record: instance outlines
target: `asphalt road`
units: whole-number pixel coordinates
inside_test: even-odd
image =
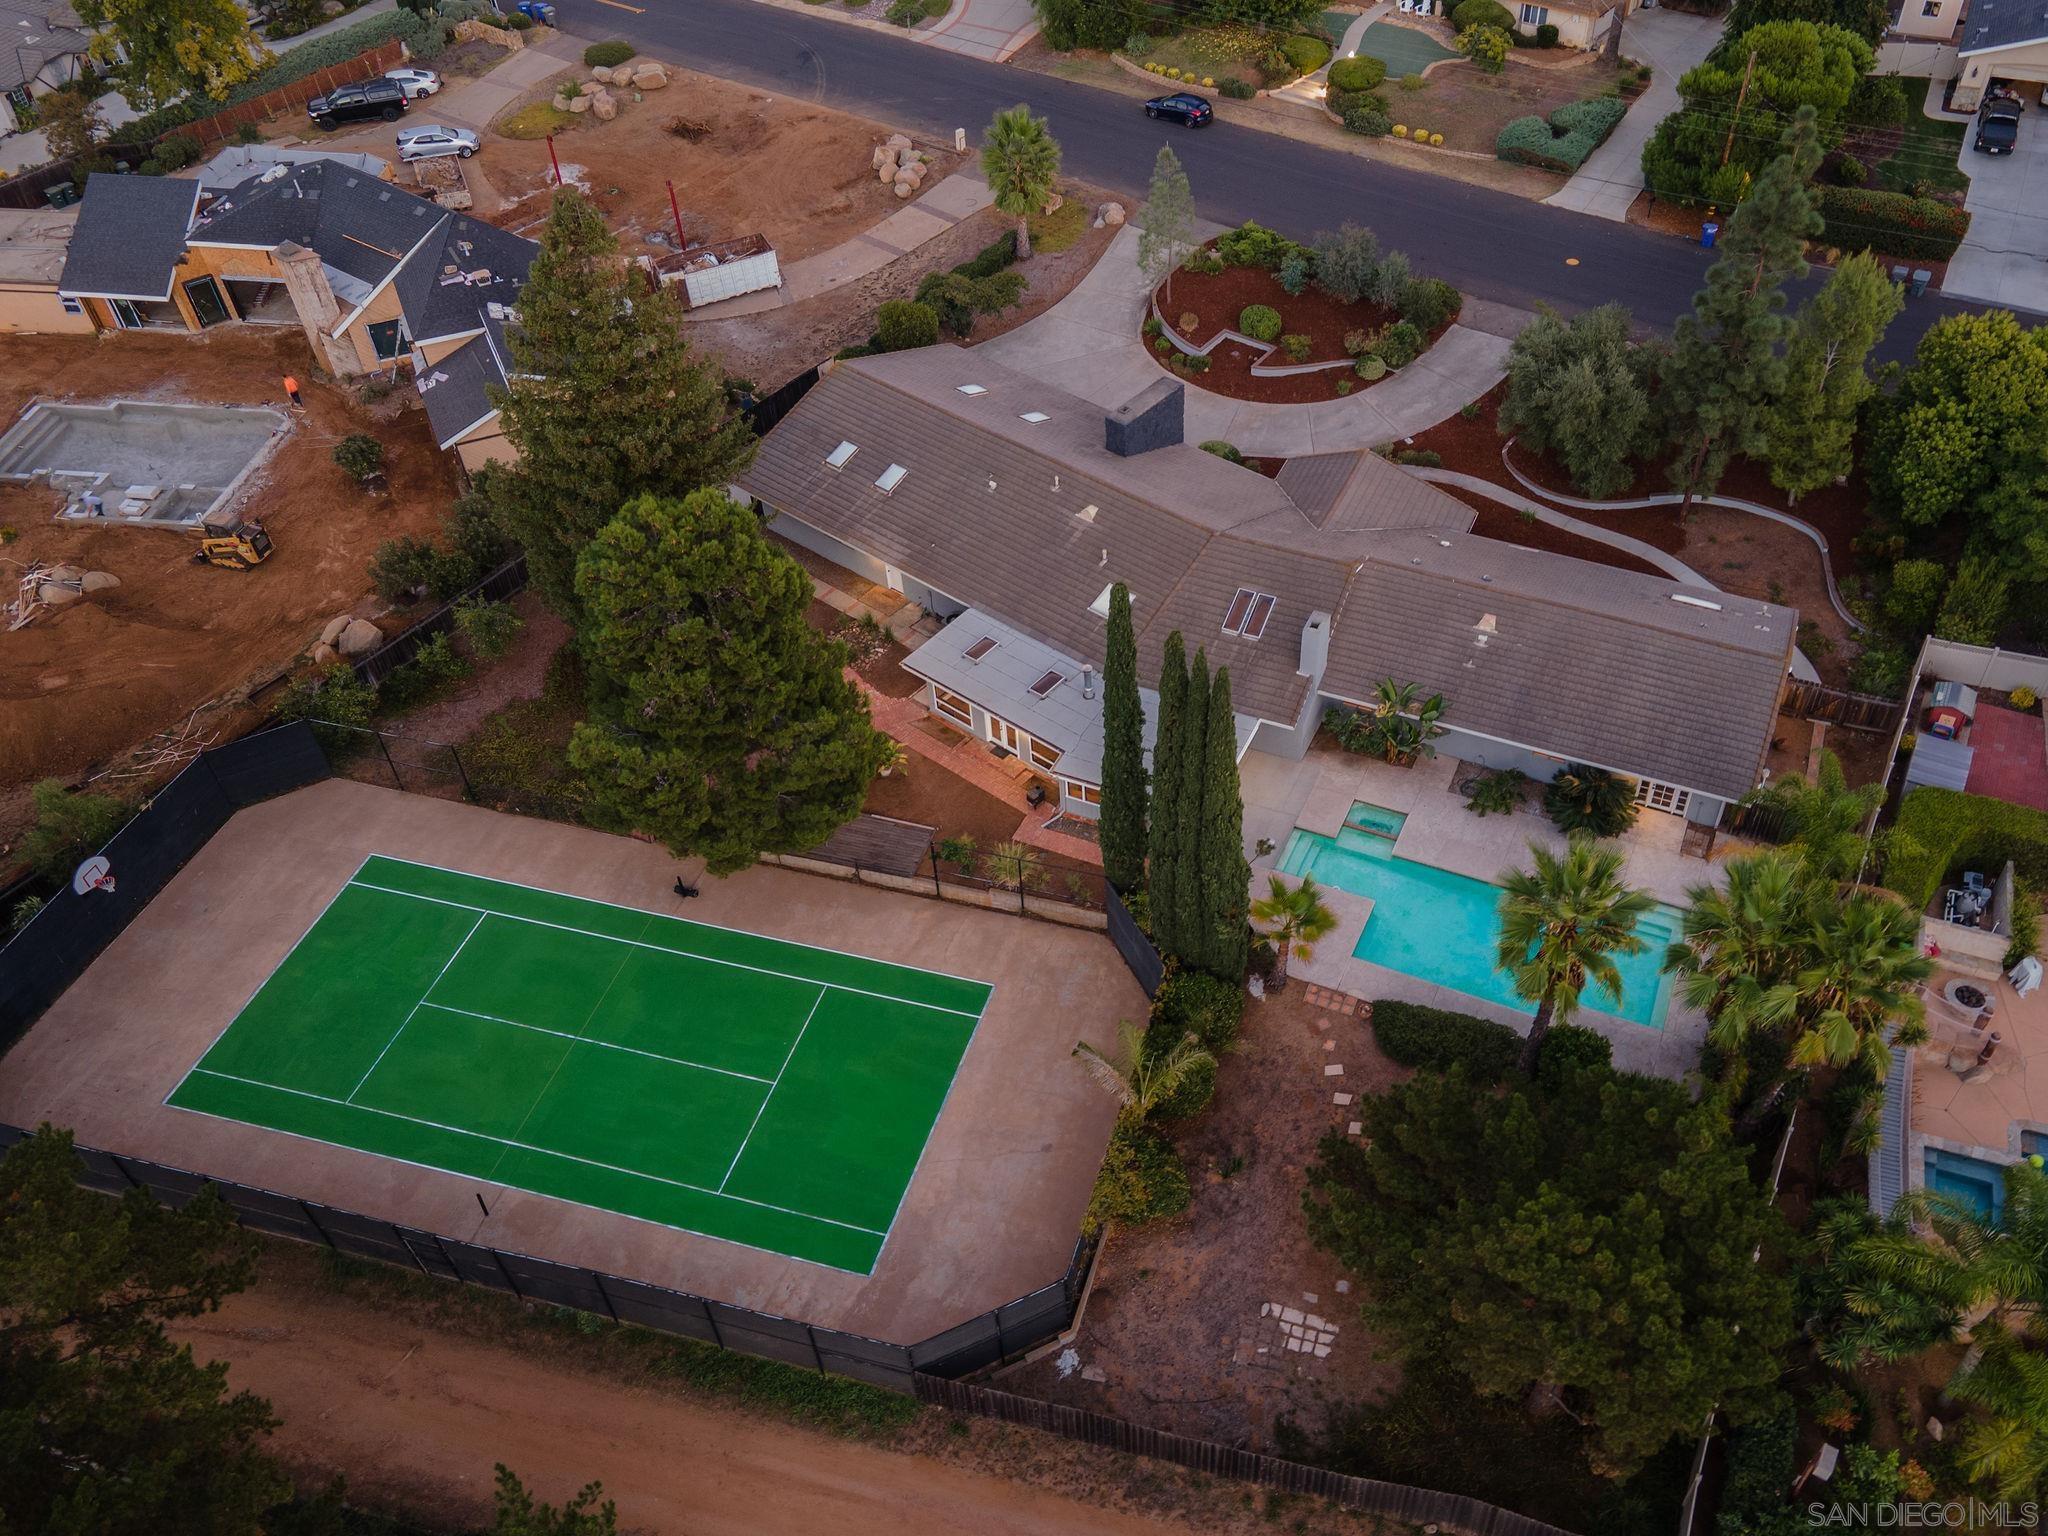
[[[644,12],[595,0],[557,0],[563,29],[587,37],[619,37],[687,67],[858,114],[944,140],[965,126],[972,142],[995,110],[1023,101],[1048,119],[1071,176],[1141,200],[1159,144],[1170,141],[1186,166],[1201,215],[1226,224],[1255,219],[1300,240],[1347,220],[1371,226],[1386,244],[1408,251],[1419,272],[1443,276],[1471,295],[1527,308],[1542,300],[1567,312],[1616,299],[1642,323],[1663,330],[1688,308],[1711,256],[1685,241],[1231,124],[1191,132],[1150,123],[1130,98],[1022,69],[994,65],[878,32],[747,0],[633,0]],[[1981,308],[1930,295],[1910,302],[1879,348],[1879,358],[1907,357],[1923,330],[1943,315]]]

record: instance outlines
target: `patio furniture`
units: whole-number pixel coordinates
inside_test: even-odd
[[[2007,974],[2007,978],[2019,997],[2027,997],[2041,985],[2043,974],[2041,962],[2035,957],[2030,955],[2022,958]]]

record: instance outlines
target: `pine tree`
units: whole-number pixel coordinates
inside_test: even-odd
[[[1211,701],[1211,681],[1205,649],[1198,648],[1189,670],[1178,753],[1173,769],[1180,781],[1177,836],[1172,858],[1175,866],[1171,953],[1188,965],[1200,966],[1207,952],[1209,937],[1201,854],[1205,829],[1207,768],[1207,738]]]
[[[1785,138],[1786,152],[1770,163],[1728,223],[1721,256],[1709,271],[1706,288],[1695,297],[1692,314],[1679,321],[1663,373],[1660,397],[1676,456],[1671,470],[1673,487],[1683,493],[1681,519],[1696,496],[1711,494],[1734,454],[1762,455],[1773,406],[1785,372],[1776,350],[1785,332],[1783,283],[1804,272],[1803,244],[1821,228],[1806,183],[1821,158],[1813,111],[1803,108]]]
[[[1135,640],[1128,587],[1120,582],[1112,585],[1103,675],[1105,736],[1098,832],[1106,877],[1121,892],[1134,893],[1143,886],[1145,873],[1147,775],[1143,755],[1143,710],[1137,685]]]
[[[1859,409],[1876,388],[1865,367],[1868,356],[1904,303],[1901,291],[1874,256],[1861,251],[1848,256],[1796,317],[1785,358],[1785,380],[1768,428],[1768,458],[1772,483],[1794,496],[1822,487],[1851,472]]]
[[[1218,667],[1208,703],[1200,858],[1203,916],[1203,968],[1233,983],[1243,978],[1249,960],[1249,865],[1243,850],[1243,816],[1229,670]]]
[[[753,513],[716,490],[699,490],[679,502],[646,495],[628,503],[577,560],[577,593],[588,622],[580,640],[590,679],[589,719],[574,732],[569,752],[595,807],[622,825],[656,836],[678,855],[702,854],[714,875],[745,868],[762,851],[795,852],[814,846],[858,813],[888,741],[872,727],[863,695],[842,675],[846,649],[809,628],[810,579],[797,563],[766,540]]]
[[[1189,179],[1170,146],[1162,145],[1156,158],[1140,228],[1137,255],[1138,265],[1152,287],[1164,286],[1165,299],[1171,304],[1171,276],[1197,242],[1194,235],[1195,215]]]
[[[1177,630],[1166,636],[1158,685],[1160,711],[1153,749],[1148,837],[1149,863],[1147,890],[1153,940],[1163,952],[1178,952],[1174,941],[1179,869],[1178,854],[1181,820],[1181,752],[1188,681],[1183,638]]]
[[[501,397],[505,434],[521,454],[517,464],[487,470],[481,485],[509,533],[525,547],[532,581],[548,605],[580,631],[584,620],[575,577],[578,554],[629,500],[644,495],[680,497],[702,487],[722,487],[752,460],[753,431],[727,404],[722,373],[715,363],[697,361],[681,334],[678,304],[666,291],[653,295],[619,259],[617,243],[593,205],[575,191],[558,190],[528,281],[520,293],[517,324],[508,333],[515,382]]]

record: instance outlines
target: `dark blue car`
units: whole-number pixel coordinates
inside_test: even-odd
[[[1177,93],[1149,100],[1146,104],[1147,117],[1176,120],[1191,128],[1205,126],[1213,120],[1213,109],[1209,101],[1200,96],[1189,93]]]

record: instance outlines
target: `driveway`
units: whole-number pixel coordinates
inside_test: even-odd
[[[1653,66],[1652,82],[1607,140],[1558,192],[1543,200],[1548,204],[1621,223],[1644,183],[1641,167],[1641,151],[1659,122],[1679,106],[1677,81],[1703,60],[1721,37],[1721,19],[1661,8],[1644,8],[1627,19],[1621,47],[1624,56]]]
[[[914,30],[909,34],[913,40],[994,63],[1004,62],[1039,33],[1032,0],[955,0],[951,10],[932,28]]]
[[[2012,155],[1996,157],[1978,153],[1970,147],[1974,133],[1966,135],[1959,157],[1960,168],[1972,178],[1965,204],[1972,216],[1970,231],[1947,270],[1941,289],[1945,295],[2037,311],[2048,310],[2048,111],[2032,102],[2021,120],[2019,141]]]

